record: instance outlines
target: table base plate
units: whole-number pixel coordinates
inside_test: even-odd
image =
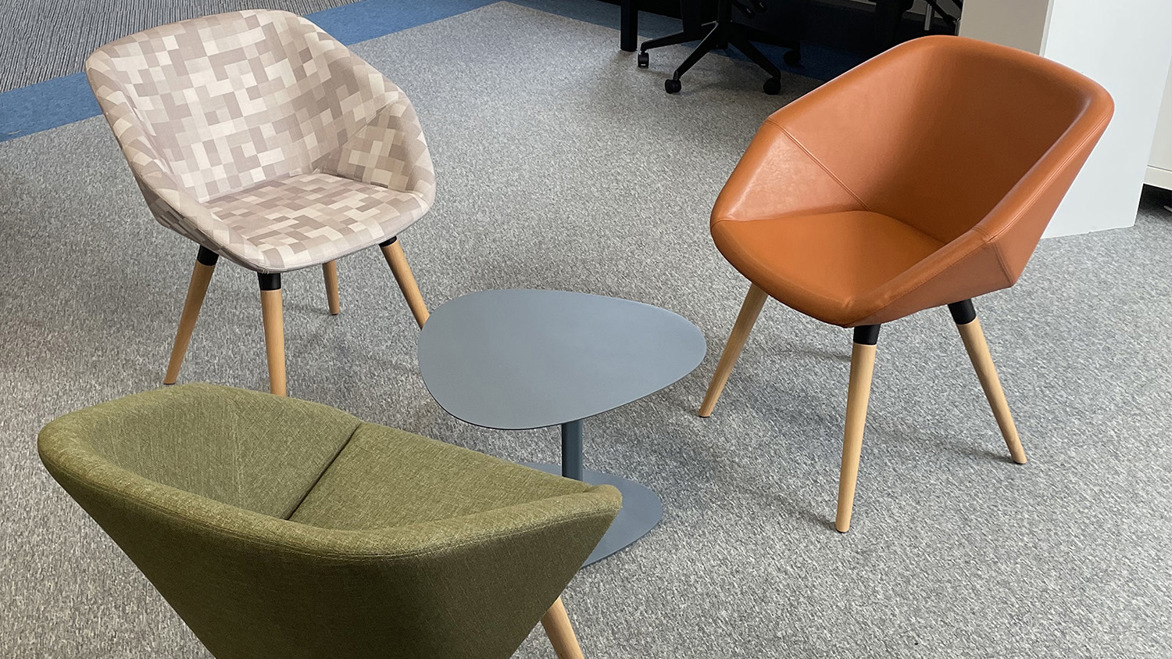
[[[590,565],[607,557],[632,544],[653,529],[663,519],[663,509],[661,501],[657,494],[639,483],[609,474],[589,469],[584,469],[584,481],[592,485],[607,484],[614,486],[621,492],[623,498],[622,509],[602,539],[583,565]],[[521,464],[560,476],[563,470],[560,465],[527,462]]]

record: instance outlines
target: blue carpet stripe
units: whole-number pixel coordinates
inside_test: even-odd
[[[83,73],[75,73],[0,94],[0,142],[61,126],[99,115],[100,110]],[[496,0],[433,0],[424,4],[407,0],[362,0],[358,2],[310,14],[306,16],[344,44],[350,45],[453,16],[491,4]],[[578,20],[617,29],[619,25],[619,7],[595,0],[511,0],[516,4]],[[828,80],[859,62],[850,54],[804,45],[804,66],[799,68],[781,66],[785,70],[821,80]],[[652,38],[679,30],[678,20],[644,12],[640,16],[640,34]],[[762,50],[775,61],[780,62],[784,49],[763,46]],[[552,56],[556,54],[535,54],[535,56]]]
[[[0,142],[82,120],[99,114],[100,110],[83,73],[75,73],[0,94]]]
[[[80,72],[0,94],[0,142],[97,116],[100,110],[84,75]],[[433,0],[424,4],[407,0],[362,0],[354,3],[311,14],[307,17],[343,43],[349,45],[446,18],[490,4],[495,0]]]
[[[305,16],[346,46],[457,15],[492,3],[496,0],[433,0],[423,3],[406,0],[364,0],[321,11]]]

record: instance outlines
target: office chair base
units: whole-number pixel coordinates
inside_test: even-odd
[[[778,39],[757,29],[725,19],[705,24],[702,28],[705,33],[700,43],[675,71],[673,77],[665,81],[665,91],[670,94],[678,93],[682,88],[681,77],[711,50],[731,47],[736,48],[770,75],[763,87],[765,93],[773,95],[780,92],[780,69],[763,54],[752,42],[754,41],[786,47],[790,49],[782,58],[787,65],[796,66],[801,62],[800,46],[796,42]],[[649,67],[649,49],[693,41],[701,35],[693,32],[682,32],[660,38],[646,41],[641,45],[638,57],[638,67],[645,68]]]

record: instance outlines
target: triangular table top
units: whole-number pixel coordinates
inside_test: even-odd
[[[705,342],[699,330],[682,316],[656,307],[627,300],[572,292],[537,290],[490,290],[462,296],[437,308],[426,321],[418,340],[419,365],[427,388],[440,405],[453,416],[476,425],[501,429],[530,429],[577,421],[618,407],[667,387],[693,370],[705,355]]]

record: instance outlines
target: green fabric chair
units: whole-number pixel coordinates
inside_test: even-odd
[[[319,404],[219,386],[191,384],[135,395],[72,413],[47,424],[38,437],[39,454],[51,474],[131,558],[216,658],[497,658],[510,656],[540,619],[560,657],[581,655],[559,596],[622,506],[619,491],[554,476],[455,446],[373,424]]]

